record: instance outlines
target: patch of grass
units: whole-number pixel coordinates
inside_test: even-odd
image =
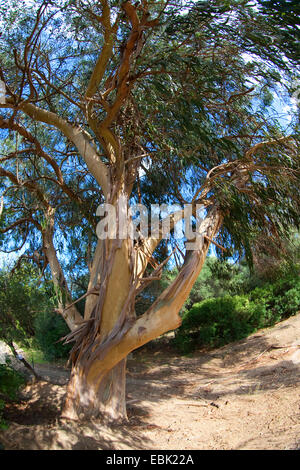
[[[34,364],[45,364],[50,361],[48,361],[45,359],[44,354],[42,351],[32,346],[32,347],[25,348],[27,347],[22,347],[22,349],[27,360],[31,365]]]

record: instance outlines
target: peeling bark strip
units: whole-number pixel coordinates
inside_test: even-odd
[[[132,259],[133,249],[132,240],[113,240],[107,242],[105,248],[102,252],[107,263],[100,263],[102,268],[100,272],[101,284],[98,300],[94,306],[89,318],[76,330],[67,337],[67,342],[75,338],[75,345],[71,352],[71,357],[73,364],[71,380],[68,389],[68,395],[64,415],[72,418],[80,416],[81,405],[80,403],[75,415],[72,411],[74,399],[84,392],[84,414],[93,415],[106,414],[112,419],[126,418],[125,391],[125,358],[109,370],[99,371],[100,378],[96,380],[100,382],[98,386],[92,385],[87,381],[86,374],[95,358],[102,354],[106,354],[111,349],[112,345],[117,344],[128,330],[134,321],[133,315],[135,283],[132,287],[133,279],[133,264]]]
[[[108,262],[100,276],[103,281],[101,285],[101,293],[89,319],[84,322],[80,327],[68,336],[68,340],[76,339],[72,355],[73,367],[63,414],[65,418],[76,419],[82,415],[87,416],[101,416],[110,419],[117,419],[126,418],[125,403],[120,392],[125,387],[124,362],[130,352],[166,332],[177,328],[181,322],[179,312],[202,268],[211,240],[217,233],[222,222],[222,215],[214,209],[200,225],[200,232],[203,236],[199,241],[198,249],[193,252],[173,283],[163,292],[147,312],[137,319],[133,317],[133,308],[139,280],[133,267],[133,262],[137,255],[133,247],[129,251],[127,262],[129,276],[127,283],[123,284],[120,294],[123,300],[118,306],[117,319],[112,322],[110,329],[103,332],[104,319],[110,316],[111,308],[118,303],[115,289],[118,284],[116,277],[117,273],[116,269],[121,253],[125,253],[125,247],[130,241],[122,241],[122,245],[112,241],[108,244],[109,249]],[[152,245],[155,250],[158,241]],[[109,298],[110,303],[104,302]],[[114,395],[118,389],[118,396]]]

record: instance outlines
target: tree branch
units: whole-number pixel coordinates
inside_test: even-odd
[[[18,107],[30,117],[35,120],[55,127],[63,133],[75,146],[85,161],[89,170],[101,187],[106,198],[110,188],[110,181],[108,169],[99,157],[95,148],[91,144],[87,133],[82,129],[72,125],[56,114],[50,111],[38,107],[31,103],[23,102]],[[1,104],[0,107],[5,108],[14,108],[14,104],[12,98],[4,104]]]
[[[103,371],[103,375],[121,360],[127,356],[130,352],[166,332],[177,328],[181,323],[179,312],[187,298],[194,283],[200,272],[204,262],[211,242],[205,236],[212,238],[216,235],[222,223],[222,216],[215,208],[202,223],[198,232],[203,236],[202,241],[199,241],[198,249],[193,251],[187,262],[171,285],[162,293],[151,307],[129,327],[127,331],[119,341],[113,344],[111,348],[107,345],[101,352],[101,347],[97,349],[97,357],[93,358],[89,361],[90,367],[88,374],[89,379],[92,380],[99,378],[99,370]]]

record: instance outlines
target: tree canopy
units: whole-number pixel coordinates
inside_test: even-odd
[[[204,185],[198,201],[217,200],[230,214],[230,221],[225,221],[222,235],[247,249],[249,243],[241,234],[248,238],[257,221],[260,226],[266,222],[269,229],[278,230],[282,221],[294,223],[297,216],[295,185],[287,182],[281,168],[290,175],[297,169],[292,158],[294,129],[285,135],[274,109],[270,107],[275,89],[283,73],[289,78],[295,73],[287,50],[282,51],[282,33],[289,30],[296,13],[281,5],[286,14],[279,17],[283,26],[275,28],[273,19],[280,15],[273,11],[273,17],[262,15],[247,2],[159,2],[139,5],[136,10],[129,2],[112,2],[109,9],[108,2],[36,2],[30,7],[20,9],[18,2],[10,2],[10,8],[2,10],[5,27],[1,39],[1,77],[6,85],[8,110],[0,116],[3,131],[2,188],[12,204],[4,204],[4,230],[12,234],[18,247],[31,241],[30,250],[37,248],[43,226],[55,210],[55,230],[62,250],[65,245],[75,248],[79,237],[86,240],[80,250],[81,258],[94,234],[96,208],[108,191],[105,175],[111,159],[116,158],[120,163],[109,166],[114,180],[123,171],[128,188],[134,186],[132,196],[144,203],[168,201],[179,203],[192,201],[192,193]],[[252,194],[237,189],[232,175],[247,162],[251,172],[247,185],[253,188]],[[78,127],[90,152],[95,152],[99,161],[97,167],[71,134]],[[133,36],[135,22],[140,22],[140,38]],[[275,208],[281,205],[281,220]],[[123,89],[115,81],[121,81],[124,73]],[[262,2],[264,14],[269,2]]]

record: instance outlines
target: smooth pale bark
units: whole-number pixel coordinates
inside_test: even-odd
[[[89,300],[89,306],[85,313],[85,319],[89,319],[96,302],[101,302],[101,310],[99,320],[99,329],[94,345],[89,345],[92,349],[100,343],[104,343],[119,322],[121,331],[127,319],[133,317],[132,303],[128,302],[129,294],[131,290],[133,269],[132,256],[132,240],[123,240],[113,254],[113,245],[111,241],[99,242],[95,253],[99,258],[94,260],[91,271],[90,287],[99,281],[99,275],[102,280],[102,292],[100,289],[100,295]],[[63,417],[74,419],[82,416],[86,417],[102,415],[110,420],[126,419],[125,387],[126,383],[126,356],[116,363],[108,370],[103,371],[99,370],[95,382],[91,383],[87,378],[85,371],[88,354],[82,349],[80,359],[73,365]],[[106,242],[106,253],[102,248]],[[102,257],[107,260],[104,264]]]
[[[90,277],[88,287],[88,291],[92,291],[96,286],[100,284],[100,276],[101,268],[103,261],[104,240],[99,240],[98,241],[94,255],[93,261],[90,268]],[[89,319],[92,311],[98,299],[98,294],[90,294],[86,299],[85,305],[84,318],[85,320]]]
[[[210,240],[204,237],[198,241],[198,248],[191,253],[186,263],[175,280],[159,297],[147,312],[130,323],[120,323],[118,331],[117,325],[121,315],[130,320],[132,313],[130,305],[134,298],[134,291],[131,277],[123,266],[129,249],[124,242],[117,251],[107,284],[106,297],[103,303],[101,327],[93,343],[82,349],[73,367],[71,378],[68,388],[67,397],[62,417],[73,419],[101,416],[103,419],[114,420],[126,418],[125,389],[125,359],[130,352],[166,332],[177,328],[181,323],[179,312],[188,297],[189,293],[201,270],[209,248]],[[213,211],[200,226],[200,233],[210,238],[214,237],[220,226],[222,219],[218,211]],[[110,336],[113,329],[117,329],[116,336]],[[127,261],[130,267],[129,257]]]
[[[37,107],[30,103],[26,103],[22,106],[22,110],[34,119],[56,127],[74,144],[85,161],[90,172],[95,178],[100,185],[104,194],[107,195],[109,191],[109,181],[108,170],[101,160],[96,150],[90,142],[89,137],[84,131],[69,124],[63,119],[54,113]]]
[[[81,367],[73,367],[71,378],[68,385],[66,402],[62,414],[62,418],[75,420],[101,417],[105,421],[113,422],[118,421],[127,420],[126,405],[126,359],[123,359],[112,367],[108,372],[104,373],[99,369],[96,381],[92,381],[86,377],[85,372]]]
[[[51,272],[54,285],[56,286],[59,297],[58,307],[63,317],[71,331],[74,331],[83,320],[77,309],[75,305],[70,306],[72,302],[71,297],[61,266],[57,257],[56,251],[53,242],[53,235],[50,229],[49,232],[43,232],[43,239],[44,249],[48,260]],[[64,295],[65,299],[62,299]]]
[[[88,410],[88,414],[94,415],[101,414],[111,420],[118,420],[127,419],[125,395],[126,385],[126,357],[118,363],[102,377],[101,384],[97,389],[96,394],[93,386],[85,382],[85,376],[75,367],[73,368],[71,381],[68,390],[68,397],[65,408],[64,416],[75,420],[78,415],[78,410],[74,414],[72,402],[74,395],[82,394],[86,397],[89,388],[89,399],[85,398],[89,403]],[[130,250],[128,244],[128,240],[125,240],[117,252],[111,272],[107,287],[107,295],[103,306],[101,327],[99,337],[104,340],[117,322],[127,298],[132,280],[132,265],[130,261]],[[105,240],[98,240],[90,273],[90,278],[88,290],[91,290],[100,284],[104,266],[103,262],[105,246]],[[98,300],[98,295],[91,294],[87,297],[85,308],[84,319],[88,320]],[[85,410],[82,415],[87,415]]]
[[[26,114],[34,120],[56,127],[59,130],[74,144],[78,151],[85,161],[90,172],[102,188],[103,193],[105,197],[109,194],[110,188],[110,182],[109,171],[105,164],[101,160],[96,149],[92,144],[89,134],[82,129],[70,124],[61,117],[59,115],[28,102],[25,102],[20,105],[20,109]],[[0,108],[14,108],[14,102],[8,98],[5,104],[0,105]]]

